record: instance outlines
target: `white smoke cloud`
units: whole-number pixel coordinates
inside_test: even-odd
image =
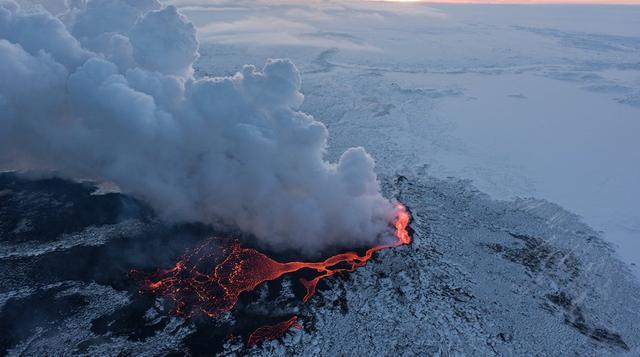
[[[336,164],[324,160],[328,132],[323,124],[298,109],[302,102],[299,71],[289,60],[270,60],[260,69],[249,65],[232,77],[194,78],[192,64],[199,57],[195,27],[172,6],[165,7],[156,1],[116,0],[71,1],[69,9],[55,16],[44,9],[22,8],[13,1],[0,1],[0,169],[50,169],[72,177],[92,178],[116,183],[121,189],[146,201],[165,218],[172,221],[224,222],[251,233],[273,247],[295,248],[309,252],[330,244],[374,241],[388,231],[388,223],[394,216],[392,204],[381,195],[372,158],[361,148],[348,149]]]

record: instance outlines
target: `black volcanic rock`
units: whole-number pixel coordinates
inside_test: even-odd
[[[116,193],[93,195],[97,189],[92,183],[77,183],[57,178],[51,178],[36,180],[29,180],[12,173],[0,174],[0,241],[16,243],[27,241],[38,241],[42,242],[56,239],[59,235],[78,232],[87,227],[114,224],[129,219],[146,220],[152,215],[151,211],[140,202],[128,196]]]
[[[431,354],[500,355],[614,355],[637,352],[640,345],[640,291],[638,282],[616,258],[611,248],[577,217],[555,205],[539,200],[494,201],[461,181],[407,176],[384,178],[384,191],[408,205],[413,215],[413,245],[379,252],[365,268],[321,282],[318,293],[307,305],[300,302],[303,291],[297,280],[302,273],[264,284],[255,291],[242,295],[236,309],[215,319],[198,317],[188,320],[173,316],[166,301],[138,292],[138,285],[129,275],[130,269],[152,270],[171,266],[184,251],[210,235],[234,233],[196,224],[166,225],[141,203],[125,194],[97,194],[93,185],[52,178],[30,179],[14,174],[0,174],[0,355],[181,355],[244,354],[267,355]],[[304,329],[294,330],[279,340],[268,341],[250,350],[244,345],[247,337],[256,327],[281,321],[296,313]]]

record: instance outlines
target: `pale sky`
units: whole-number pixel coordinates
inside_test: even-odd
[[[488,4],[621,4],[638,5],[640,4],[640,0],[371,0],[374,1],[395,2],[418,3],[416,2],[431,3],[459,3],[463,4],[465,3]]]

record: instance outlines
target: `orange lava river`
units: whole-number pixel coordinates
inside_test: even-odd
[[[172,300],[177,315],[189,317],[199,313],[214,317],[233,309],[242,293],[254,290],[261,283],[277,279],[283,275],[305,269],[315,270],[318,274],[310,280],[299,279],[307,291],[302,301],[307,302],[315,293],[318,283],[323,279],[342,272],[350,272],[365,265],[377,251],[411,243],[411,238],[407,228],[411,218],[404,205],[396,204],[396,217],[393,223],[395,230],[395,242],[370,248],[362,255],[355,252],[347,252],[335,255],[319,262],[279,262],[252,248],[242,248],[237,240],[220,246],[220,240],[215,238],[208,239],[200,246],[184,254],[172,268],[152,273],[147,273],[135,270],[130,273],[142,283],[141,292],[149,292]],[[260,328],[254,332],[262,336],[284,329],[283,333],[293,326],[299,326],[294,318],[277,325]],[[262,338],[254,337],[254,343]]]

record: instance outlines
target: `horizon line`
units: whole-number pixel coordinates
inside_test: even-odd
[[[616,0],[612,1],[600,0],[366,0],[364,1],[377,2],[390,2],[412,4],[464,4],[493,5],[626,5],[640,5],[640,0]]]

